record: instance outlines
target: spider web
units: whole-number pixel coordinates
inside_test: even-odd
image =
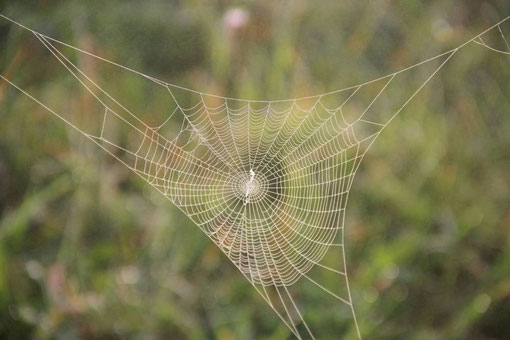
[[[222,251],[240,271],[297,338],[315,338],[318,330],[312,330],[306,320],[311,316],[299,306],[296,296],[301,296],[313,286],[349,310],[359,339],[361,337],[353,306],[346,266],[344,240],[345,212],[354,177],[366,153],[379,135],[450,59],[464,47],[473,43],[502,54],[510,55],[510,46],[502,27],[508,17],[456,48],[399,71],[361,84],[325,94],[289,100],[259,101],[222,97],[188,89],[159,80],[32,30],[0,14],[5,19],[29,31],[72,77],[78,88],[92,96],[97,106],[82,117],[52,109],[2,75],[2,79],[32,99],[100,147],[135,173],[167,198],[197,225]],[[151,84],[153,91],[168,102],[165,114],[154,118],[151,112],[146,114],[135,112],[115,98],[115,82],[101,81],[74,61],[73,53],[93,59],[114,73],[128,72]],[[330,288],[327,282],[338,282]]]

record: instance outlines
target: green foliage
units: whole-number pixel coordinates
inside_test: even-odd
[[[31,101],[0,81],[0,338],[67,338],[274,339],[291,338],[291,334],[238,271],[180,211],[113,160]],[[384,131],[365,158],[351,192],[346,221],[347,262],[358,320],[365,338],[397,339],[505,339],[510,333],[510,119],[510,59],[474,45],[454,58]],[[399,1],[356,2],[200,1],[36,1],[0,3],[0,12],[44,33],[175,84],[225,96],[259,99],[277,99],[312,95],[354,85],[400,69],[459,45],[510,13],[508,1],[453,1],[445,2]],[[30,36],[0,19],[0,71],[49,105],[63,111],[87,112],[94,109],[90,99],[59,75],[59,64],[46,62],[44,48],[31,42]],[[150,115],[165,111],[165,101],[125,74],[112,72],[97,76],[115,80],[113,89],[124,104]],[[342,334],[354,338],[353,322],[325,304],[308,300],[312,318],[325,322],[324,337]],[[249,21],[237,29],[227,22],[224,15],[229,8],[243,8]],[[94,72],[94,66],[75,54],[72,59]]]

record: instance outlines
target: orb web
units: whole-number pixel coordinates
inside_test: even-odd
[[[319,331],[308,326],[306,313],[293,296],[302,294],[300,285],[309,283],[347,307],[351,313],[357,336],[361,338],[350,291],[345,258],[344,235],[345,210],[355,174],[364,156],[379,135],[452,57],[466,46],[473,44],[504,55],[510,54],[510,49],[503,25],[507,18],[456,48],[394,73],[351,87],[319,95],[287,100],[259,101],[222,97],[188,89],[165,82],[34,31],[4,16],[0,16],[31,32],[83,91],[94,98],[98,108],[81,120],[71,113],[57,112],[2,75],[2,79],[32,99],[122,163],[172,202],[212,240],[240,271],[297,338],[314,337]],[[117,72],[128,72],[148,82],[168,100],[167,112],[159,122],[131,110],[111,93],[116,84],[107,84],[96,78],[73,61],[72,53],[77,53],[113,68]],[[328,287],[317,270],[338,276],[338,286]],[[126,138],[120,138],[119,130],[123,131]]]

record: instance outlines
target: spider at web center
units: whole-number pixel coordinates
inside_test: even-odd
[[[248,182],[246,184],[245,189],[246,193],[245,198],[245,204],[249,203],[250,197],[252,194],[258,190],[258,182],[255,181],[255,173],[252,168],[251,170],[250,168],[250,178]]]
[[[253,203],[261,201],[264,197],[267,191],[267,180],[263,174],[259,172],[256,173],[252,168],[248,172],[244,172],[236,174],[232,182],[233,189],[235,194],[243,203],[243,205],[247,205]]]

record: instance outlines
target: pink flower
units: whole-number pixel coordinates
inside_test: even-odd
[[[243,9],[239,8],[231,8],[225,12],[223,18],[223,22],[226,28],[230,33],[234,33],[242,28],[247,25],[249,20],[249,16],[248,12]]]

